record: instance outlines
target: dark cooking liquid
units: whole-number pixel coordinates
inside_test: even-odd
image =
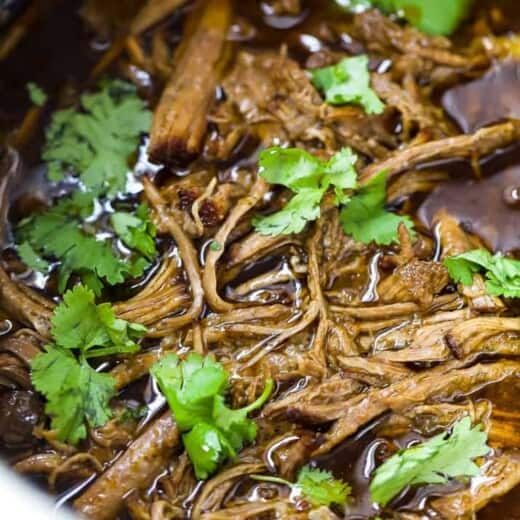
[[[51,107],[62,94],[65,84],[84,86],[89,73],[100,55],[77,15],[81,0],[64,0],[51,14],[38,22],[9,59],[0,64],[0,133],[4,132],[19,124],[30,105],[25,89],[27,81],[35,81],[51,95]],[[506,250],[520,249],[520,215],[520,209],[503,201],[504,188],[520,186],[520,155],[516,151],[484,162],[484,181],[468,180],[473,174],[467,165],[461,169],[467,180],[447,183],[427,198],[418,215],[428,225],[435,210],[445,206],[495,248]],[[236,0],[236,10],[248,23],[234,27],[234,39],[254,47],[278,50],[281,44],[286,44],[291,55],[303,64],[310,54],[317,51],[333,39],[324,22],[335,18],[335,9],[330,1],[314,0],[305,2],[307,9],[298,17],[275,17],[253,1]],[[443,104],[463,130],[469,131],[511,115],[520,115],[520,91],[516,82],[517,66],[509,63],[466,85],[456,87],[444,97]],[[350,482],[357,498],[347,511],[347,518],[369,518],[377,513],[370,503],[368,493],[368,475],[379,449],[383,449],[386,441],[374,433],[377,420],[327,455],[315,461],[319,466],[333,471],[336,476]],[[520,520],[520,487],[498,503],[490,505],[477,516],[484,520]],[[32,193],[43,187],[38,155],[43,136],[41,131],[23,153],[28,170],[23,189]],[[138,382],[125,391],[124,397],[143,403],[155,399],[147,380]],[[512,28],[520,28],[520,4],[515,0],[478,2],[484,8],[499,4],[507,5]],[[338,50],[350,48],[348,28],[342,28],[346,31],[329,45]],[[265,265],[256,265],[233,284],[241,283],[265,270]],[[412,493],[401,498],[399,504],[405,506],[417,502],[418,497]],[[420,437],[412,434],[396,440],[401,448]],[[520,410],[518,403],[506,402],[508,408]],[[497,97],[496,92],[502,89],[507,93]],[[425,491],[447,492],[448,488]],[[283,258],[269,258],[275,264]],[[44,121],[48,121],[49,110]]]
[[[456,168],[448,166],[445,167],[454,174],[451,180],[440,185],[429,195],[419,209],[418,216],[425,225],[430,226],[436,212],[443,209],[457,218],[466,230],[480,236],[493,251],[514,252],[520,249],[520,228],[518,224],[520,217],[520,165],[520,148],[514,148],[483,161],[481,168],[482,180],[476,179],[468,164],[460,165]],[[517,187],[519,200],[516,201]]]

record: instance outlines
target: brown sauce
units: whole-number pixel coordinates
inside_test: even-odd
[[[520,249],[520,231],[518,227],[518,220],[520,216],[520,206],[516,201],[516,191],[520,184],[520,166],[510,166],[480,180],[473,179],[447,182],[442,184],[429,195],[423,203],[419,210],[419,217],[426,225],[430,225],[435,214],[442,209],[455,216],[469,232],[477,235],[481,238],[495,251],[512,252]]]
[[[482,77],[468,83],[450,89],[442,96],[442,104],[444,108],[465,133],[471,133],[483,127],[503,120],[520,118],[520,100],[517,95],[520,87],[520,62],[509,60],[498,63]]]

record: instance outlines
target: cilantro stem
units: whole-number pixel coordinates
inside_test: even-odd
[[[87,359],[105,356],[116,354],[124,354],[133,353],[139,351],[140,349],[139,345],[133,344],[135,345],[119,346],[107,347],[94,349],[86,352],[84,357]]]
[[[252,403],[242,409],[243,412],[249,413],[257,409],[262,407],[262,406],[268,399],[271,394],[274,387],[274,382],[270,377],[266,382],[264,389],[261,395]]]
[[[280,484],[285,485],[291,488],[295,485],[291,482],[279,477],[270,476],[253,474],[249,476],[254,480],[265,482]]]

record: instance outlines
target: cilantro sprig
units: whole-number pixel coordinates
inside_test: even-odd
[[[351,487],[346,483],[340,480],[334,478],[330,471],[322,470],[307,465],[302,468],[299,473],[296,482],[293,483],[284,479],[277,477],[265,475],[253,475],[252,478],[259,481],[270,482],[281,484],[289,486],[294,494],[303,497],[314,506],[331,506],[332,504],[345,505],[349,498],[351,491]]]
[[[118,191],[124,191],[129,157],[137,148],[141,134],[149,131],[151,123],[151,113],[137,95],[134,87],[129,83],[117,80],[106,82],[98,92],[81,96],[79,109],[72,108],[55,112],[50,125],[46,132],[46,143],[42,155],[48,166],[48,176],[53,181],[62,180],[66,171],[78,175],[84,186],[100,195],[105,194],[115,196]]]
[[[22,242],[18,248],[19,255],[27,266],[39,272],[47,272],[53,261],[58,261],[58,291],[63,294],[71,275],[75,274],[98,295],[105,284],[112,285],[124,282],[127,278],[140,276],[156,254],[155,239],[155,228],[150,219],[147,205],[140,205],[135,215],[127,213],[115,213],[112,217],[113,230],[133,252],[128,260],[121,257],[116,251],[110,238],[98,239],[92,225],[84,226],[84,219],[94,211],[94,196],[92,192],[75,191],[70,197],[65,197],[44,213],[36,214],[21,222],[17,233]]]
[[[364,243],[374,242],[381,245],[387,245],[397,240],[397,231],[400,223],[404,223],[409,230],[413,233],[413,223],[409,217],[391,213],[385,209],[386,193],[386,172],[382,172],[362,187],[358,186],[356,166],[357,157],[350,148],[343,148],[326,162],[301,149],[273,147],[261,152],[259,159],[259,175],[272,184],[278,184],[287,187],[295,194],[281,210],[273,214],[254,218],[253,225],[258,232],[265,235],[273,235],[297,233],[302,231],[308,223],[319,218],[321,201],[328,189],[333,187],[335,194],[335,204],[341,207],[341,222],[345,233]]]
[[[204,357],[196,353],[192,353],[182,362],[175,354],[168,354],[153,366],[150,371],[166,398],[180,430],[184,432],[183,442],[189,457],[193,464],[196,477],[200,479],[206,479],[214,473],[222,462],[229,458],[233,458],[245,444],[254,440],[257,434],[257,427],[255,422],[248,418],[248,414],[260,408],[268,400],[273,388],[273,380],[267,379],[264,390],[257,400],[242,409],[230,409],[225,402],[225,393],[228,387],[229,376],[221,364],[217,362],[210,356]]]
[[[481,272],[485,275],[487,292],[492,295],[503,296],[514,298],[520,297],[520,261],[502,256],[499,252],[492,256],[489,251],[482,249],[476,249],[459,255],[445,258],[444,263],[447,268],[452,279],[456,282],[465,285],[472,285],[474,274]]]
[[[136,341],[146,333],[146,328],[117,318],[110,304],[95,304],[93,291],[80,285],[67,292],[62,302],[53,312],[51,333],[54,343],[45,346],[45,351],[37,355],[31,363],[31,379],[35,389],[44,395],[47,400],[45,411],[51,418],[51,427],[56,433],[58,440],[74,444],[86,437],[86,426],[96,427],[105,424],[112,416],[109,402],[116,392],[114,379],[108,374],[98,372],[91,367],[87,360],[94,357],[135,352],[140,349]]]
[[[312,83],[320,90],[324,92],[326,103],[333,105],[341,105],[350,103],[362,106],[368,114],[381,114],[384,110],[384,105],[370,85],[370,76],[368,66],[369,61],[367,55],[361,55],[356,57],[346,58],[334,65],[322,68],[311,70]]]
[[[488,454],[490,449],[487,445],[487,436],[480,425],[472,427],[470,417],[465,417],[455,424],[450,435],[443,433],[415,446],[400,451],[389,458],[375,470],[370,486],[370,490],[372,501],[384,507],[407,486],[423,484],[442,484],[447,483],[449,478],[456,478],[477,476],[480,472],[479,467],[475,464],[474,459]]]

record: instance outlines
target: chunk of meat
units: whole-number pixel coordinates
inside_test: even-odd
[[[322,101],[320,96],[305,73],[296,62],[281,53],[264,52],[256,53],[241,52],[238,56],[234,67],[221,83],[226,94],[226,101],[218,105],[210,117],[219,129],[217,141],[208,145],[218,148],[216,154],[223,158],[232,151],[233,147],[247,131],[260,140],[267,146],[275,142],[306,141],[320,136],[320,127],[319,120]],[[228,144],[223,143],[227,139],[232,139]],[[327,136],[321,136],[325,141]]]
[[[216,86],[230,55],[226,37],[231,23],[232,13],[230,0],[202,0],[192,14],[187,24],[183,40],[175,56],[174,71],[171,79],[164,91],[154,116],[150,137],[149,153],[152,160],[159,163],[169,163],[176,159],[190,157],[200,151],[207,126],[207,113],[214,98]]]
[[[25,391],[15,390],[13,391],[5,391],[0,396],[0,417],[2,417],[2,421],[0,421],[0,440],[4,446],[20,448],[29,446],[36,441],[32,434],[33,428],[43,419],[43,404],[41,400],[37,395],[30,391]]]
[[[378,288],[378,292],[381,296],[382,301],[386,303],[404,301],[414,301],[418,303],[423,307],[429,306],[432,302],[434,297],[440,293],[446,286],[449,282],[449,275],[447,270],[444,265],[438,262],[430,262],[414,259],[406,264],[397,268],[394,273],[379,284]]]
[[[475,159],[489,154],[497,149],[505,147],[520,139],[520,121],[514,121],[484,128],[473,134],[446,138],[407,147],[396,152],[386,160],[374,163],[366,167],[362,172],[360,178],[362,182],[366,182],[383,170],[388,171],[388,175],[392,176],[400,172],[429,162],[454,158],[460,158]]]
[[[170,412],[166,412],[152,423],[127,449],[74,503],[75,509],[83,515],[96,520],[110,520],[116,517],[123,506],[125,496],[134,489],[142,490],[146,489],[164,468],[174,448],[179,442],[179,432]]]
[[[357,15],[354,22],[354,35],[364,42],[370,50],[387,54],[392,51],[401,53],[411,57],[417,57],[436,64],[454,68],[467,69],[484,66],[490,61],[482,51],[472,56],[465,56],[454,53],[451,49],[451,42],[443,37],[433,37],[421,32],[410,26],[402,27],[385,16],[379,10],[371,9]]]
[[[338,419],[329,432],[325,435],[324,442],[316,453],[325,453],[349,436],[357,431],[360,427],[381,414],[389,410],[399,412],[428,400],[469,394],[487,385],[504,379],[510,375],[520,376],[520,364],[508,361],[502,361],[492,364],[478,364],[469,368],[450,370],[445,366],[401,380],[385,388],[372,390],[366,394],[355,397],[342,403],[319,407],[294,406],[293,410],[289,410],[293,417],[311,418],[315,421],[321,418],[321,422],[327,422],[334,419]]]

